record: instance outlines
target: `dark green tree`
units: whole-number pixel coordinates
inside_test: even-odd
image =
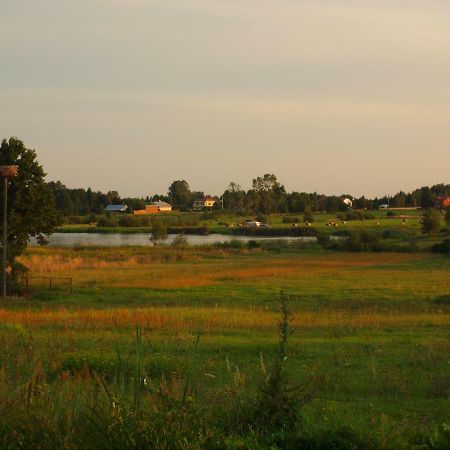
[[[152,229],[150,240],[152,241],[154,245],[156,245],[161,241],[167,239],[167,228],[165,224],[161,221],[156,221],[153,226]]]
[[[170,186],[168,191],[168,195],[171,202],[174,207],[182,210],[186,210],[191,207],[192,199],[192,194],[188,183],[184,180],[175,180]]]
[[[231,182],[227,188],[227,189],[223,194],[223,199],[224,207],[229,210],[238,211],[243,209],[245,204],[246,196],[246,191],[242,190],[241,186],[234,182]]]
[[[57,220],[54,197],[45,180],[45,172],[36,159],[36,151],[26,148],[21,140],[13,137],[8,140],[4,139],[0,146],[0,165],[18,165],[19,169],[18,176],[10,180],[8,190],[8,233],[7,238],[8,246],[7,263],[11,269],[11,276],[15,276],[19,267],[15,262],[15,258],[25,251],[30,236],[35,237],[40,245],[44,245],[47,241],[47,237],[53,232],[57,224]],[[0,202],[0,216],[3,217],[3,202]],[[0,191],[3,198],[3,184]],[[3,223],[0,229],[3,234]]]
[[[284,186],[279,183],[276,176],[273,174],[265,174],[261,177],[258,177],[252,181],[252,189],[256,195],[255,196],[255,206],[258,211],[268,215],[279,210],[281,205],[286,202],[286,192]]]
[[[424,233],[432,234],[439,231],[441,224],[441,216],[440,212],[432,208],[428,208],[423,215],[422,220],[422,229]]]

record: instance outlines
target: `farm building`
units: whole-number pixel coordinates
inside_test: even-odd
[[[206,197],[202,199],[196,200],[193,203],[193,210],[196,211],[200,211],[206,208],[211,208],[215,205],[216,201],[213,197],[209,196],[206,196]]]
[[[450,207],[450,197],[438,196],[437,197],[435,203],[436,208],[445,209],[449,207]]]
[[[110,204],[105,207],[105,212],[114,213],[119,213],[126,212],[129,206],[121,204],[119,205]]]
[[[136,210],[134,211],[134,215],[144,215],[155,214],[165,212],[171,212],[172,210],[172,205],[166,202],[160,201],[155,201],[157,202],[153,202],[145,206],[147,207],[143,210]]]

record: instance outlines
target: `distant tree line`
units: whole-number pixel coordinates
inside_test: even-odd
[[[99,214],[103,213],[106,206],[110,204],[125,204],[132,210],[145,208],[146,199],[142,198],[123,198],[115,191],[110,191],[106,193],[91,190],[91,188],[86,189],[80,188],[71,189],[67,187],[59,181],[56,182],[49,182],[48,185],[54,196],[56,209],[60,214],[65,216],[78,215]]]
[[[300,213],[323,212],[336,213],[348,210],[348,206],[343,203],[343,198],[350,198],[353,202],[353,209],[361,209],[374,210],[383,204],[387,204],[391,207],[414,207],[429,208],[437,205],[437,198],[442,197],[450,197],[450,185],[441,183],[430,187],[426,186],[414,190],[408,193],[401,191],[392,196],[377,197],[371,199],[363,196],[356,198],[348,194],[336,195],[326,195],[317,193],[297,192],[287,192],[284,186],[279,182],[274,174],[266,174],[252,180],[252,185],[249,190],[245,190],[236,183],[231,182],[220,198],[215,196],[216,202],[215,209],[222,208],[228,211],[242,214],[255,213],[269,215],[275,213]],[[192,191],[186,180],[176,180],[171,183],[166,194],[160,194],[139,198],[122,198],[117,191],[110,191],[106,193],[80,188],[74,189],[68,188],[60,182],[51,182],[47,184],[54,195],[56,208],[60,215],[68,216],[75,215],[102,214],[107,204],[125,204],[129,207],[129,211],[145,208],[146,204],[152,201],[165,201],[171,203],[176,210],[190,211],[195,200],[204,198],[205,194],[201,191]]]

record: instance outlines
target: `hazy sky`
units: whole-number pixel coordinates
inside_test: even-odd
[[[104,190],[115,189],[124,195],[143,195],[165,191],[172,180],[186,178],[193,189],[201,189],[212,194],[220,194],[231,180],[248,189],[252,178],[267,172],[275,173],[288,190],[379,195],[450,180],[450,0],[0,0],[0,137],[16,136],[35,149],[50,179],[59,179],[71,187],[89,187]]]

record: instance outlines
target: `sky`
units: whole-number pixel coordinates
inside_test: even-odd
[[[254,177],[273,172],[289,191],[378,196],[450,180],[450,1],[441,0],[0,0],[0,137],[17,136],[36,151],[49,180],[60,180],[67,186],[119,191],[123,196],[142,196],[165,192],[173,180],[186,179],[193,190],[202,190],[209,194],[221,194],[232,180],[248,190]]]

